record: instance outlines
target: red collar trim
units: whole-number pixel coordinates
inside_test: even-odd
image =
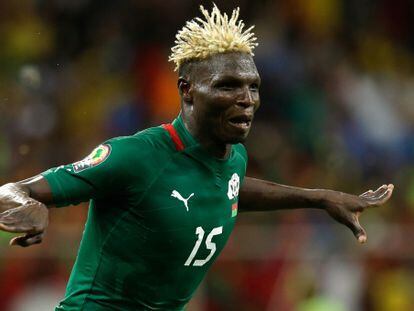
[[[177,151],[182,151],[186,148],[185,147],[177,131],[172,124],[163,124],[162,126],[169,134],[175,146]]]

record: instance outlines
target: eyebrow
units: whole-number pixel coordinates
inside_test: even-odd
[[[239,75],[223,75],[225,76],[214,75],[211,81],[214,83],[228,81],[235,81],[248,80],[251,82],[255,82],[260,83],[261,81],[260,76],[256,75],[257,74],[254,74],[245,76]]]

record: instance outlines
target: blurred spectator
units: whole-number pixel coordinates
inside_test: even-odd
[[[414,71],[413,40],[414,4],[409,0],[351,1],[339,0],[241,1],[241,14],[247,24],[255,24],[260,44],[256,52],[256,62],[262,77],[261,97],[262,104],[247,144],[249,152],[249,174],[285,183],[308,187],[327,187],[357,193],[391,182],[397,186],[390,206],[366,214],[362,221],[367,224],[369,244],[358,248],[352,236],[345,228],[333,224],[321,212],[298,212],[242,215],[228,246],[206,280],[190,310],[246,310],[361,311],[414,310],[414,248],[407,239],[414,231]],[[50,167],[79,160],[98,144],[112,136],[130,135],[146,127],[170,121],[180,111],[175,74],[167,59],[176,32],[188,18],[198,14],[197,4],[190,1],[122,1],[74,0],[44,1],[0,1],[0,183],[24,179]],[[64,288],[82,230],[87,206],[53,210],[50,228],[45,243],[32,249],[17,250],[6,247],[10,234],[0,232],[2,256],[0,262],[0,310],[50,310],[63,294]],[[234,5],[221,0],[216,4],[229,11]]]

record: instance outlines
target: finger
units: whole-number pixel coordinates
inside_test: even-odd
[[[381,191],[379,195],[375,197],[370,200],[369,201],[370,204],[376,206],[384,204],[385,202],[389,200],[389,199],[392,195],[394,187],[394,185],[390,184],[389,186],[388,184],[385,190],[386,191]]]
[[[379,192],[378,193],[371,197],[364,197],[365,200],[370,203],[375,203],[383,199],[387,194],[387,190],[383,190]]]
[[[29,225],[25,219],[20,217],[21,218],[15,217],[2,217],[4,218],[0,218],[0,224],[3,224],[11,227],[14,226],[24,226],[28,227]]]
[[[25,223],[27,222],[17,219],[18,220],[11,219],[9,220],[0,220],[0,229],[6,231],[11,232],[15,232],[19,233],[26,232],[36,233],[44,230],[43,226],[39,226],[29,223]]]
[[[6,225],[11,226],[17,222],[18,220],[14,218],[9,217],[7,218],[0,218],[0,223]]]
[[[377,197],[381,195],[387,190],[387,185],[383,185],[374,191],[370,190],[366,192],[361,195],[360,196],[360,197],[371,198]]]
[[[29,226],[10,226],[0,223],[0,229],[7,232],[16,233],[23,233],[35,231],[35,229],[33,226],[27,227]]]
[[[388,185],[383,185],[377,189],[372,196],[373,198],[377,198],[382,196],[383,194],[387,192],[388,188]]]
[[[33,227],[34,230],[38,231],[41,229],[37,230],[36,229],[37,227],[41,227],[45,225],[44,223],[38,221],[30,215],[30,211],[26,210],[23,210],[19,211],[15,211],[17,212],[10,213],[7,215],[0,216],[0,224],[3,224],[9,227],[21,227],[28,228]]]
[[[14,213],[18,212],[25,208],[26,205],[19,205],[19,206],[9,209],[0,213],[0,218],[2,217],[9,216]]]
[[[366,196],[370,196],[374,193],[373,190],[369,190],[360,195],[361,197]]]
[[[44,205],[39,202],[35,202],[29,201],[24,204],[7,210],[1,213],[0,214],[0,219],[2,219],[6,217],[22,217],[20,216],[25,215],[29,214],[40,207],[44,207],[46,208]]]
[[[366,202],[370,204],[370,206],[378,206],[384,204],[392,195],[394,187],[394,185],[390,184],[388,185],[382,186],[378,189],[375,191],[373,196],[361,196]]]
[[[359,224],[358,216],[356,217],[355,217],[353,221],[346,225],[351,229],[351,230],[358,241],[358,242],[362,244],[366,242],[367,240],[367,236],[366,232],[362,226]]]
[[[43,233],[39,233],[39,234],[32,235],[30,234],[23,236],[16,237],[11,240],[9,244],[12,246],[18,245],[19,246],[23,247],[27,247],[32,245],[41,243],[43,238]]]
[[[382,192],[392,190],[394,189],[394,185],[392,184],[386,184],[388,185],[383,185],[375,191]]]

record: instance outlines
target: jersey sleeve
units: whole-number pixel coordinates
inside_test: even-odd
[[[131,162],[128,143],[128,139],[116,138],[108,141],[95,148],[87,157],[80,161],[71,164],[49,169],[41,174],[48,182],[51,188],[54,204],[59,207],[69,205],[73,205],[93,199],[103,198],[109,195],[114,196],[123,194],[127,192],[127,184],[126,182],[129,178],[129,172],[130,168],[126,163]]]

